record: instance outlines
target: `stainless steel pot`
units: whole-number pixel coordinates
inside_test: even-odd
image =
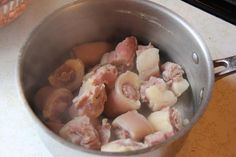
[[[157,4],[148,1],[134,0],[82,0],[77,2],[69,4],[58,10],[48,17],[34,30],[22,49],[21,55],[19,59],[19,63],[18,74],[19,78],[20,92],[33,118],[38,125],[39,132],[44,142],[53,155],[58,156],[67,156],[74,157],[83,156],[88,157],[109,156],[113,156],[166,157],[174,156],[182,146],[187,135],[190,130],[200,117],[206,108],[212,92],[212,88],[215,81],[213,63],[205,44],[199,35],[182,19],[174,13],[167,9]],[[161,145],[133,152],[121,153],[105,153],[97,151],[89,150],[74,145],[64,140],[45,127],[33,111],[33,96],[38,88],[47,82],[47,75],[51,72],[69,55],[69,51],[75,44],[98,40],[117,41],[129,35],[133,35],[139,38],[140,42],[146,43],[150,41],[161,50],[161,57],[175,62],[183,66],[191,86],[187,93],[180,98],[176,107],[184,113],[184,117],[190,119],[190,123],[181,131]],[[236,57],[214,61],[214,66],[224,66],[225,68],[216,74],[217,78],[227,75],[236,70]]]

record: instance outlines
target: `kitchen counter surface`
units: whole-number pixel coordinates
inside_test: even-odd
[[[47,15],[64,4],[74,0],[32,0],[32,3],[26,12],[21,17],[11,24],[6,27],[0,29],[0,101],[0,157],[53,157],[43,144],[40,139],[35,128],[35,125],[31,119],[17,93],[16,72],[17,59],[19,54],[20,49],[26,40],[26,37],[41,20]],[[192,130],[182,150],[178,153],[177,157],[236,157],[236,74],[234,74],[216,82],[211,101],[207,110],[197,124]],[[236,54],[236,26],[230,24],[178,0],[152,0],[169,8],[184,18],[199,32],[206,42],[210,50],[213,59],[228,57]]]

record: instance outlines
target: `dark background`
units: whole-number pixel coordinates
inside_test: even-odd
[[[205,11],[218,17],[235,25],[236,25],[236,0],[182,0],[192,5]]]

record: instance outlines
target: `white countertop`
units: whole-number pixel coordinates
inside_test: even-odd
[[[25,37],[35,26],[31,23],[36,19],[40,21],[48,14],[57,8],[58,8],[67,2],[70,2],[74,0],[33,0],[31,5],[25,13],[21,17],[11,24],[4,28],[0,29],[0,86],[0,153],[0,157],[52,157],[52,156],[42,143],[38,135],[34,124],[21,101],[19,100],[16,88],[16,64],[20,48],[26,40]],[[184,18],[199,32],[206,42],[210,50],[213,59],[236,55],[236,26],[230,24],[178,0],[152,0],[163,5],[172,10]],[[233,75],[228,78],[226,78],[231,85],[236,84],[236,75]],[[231,93],[226,94],[233,94],[231,97],[236,97],[236,88],[231,89]],[[236,152],[234,149],[231,156],[231,153],[228,157],[236,157]],[[220,92],[219,86],[217,86],[216,92]],[[235,106],[235,98],[233,100]],[[225,103],[224,100],[220,103]],[[187,154],[186,154],[186,156],[192,156]],[[226,97],[222,96],[223,99]]]

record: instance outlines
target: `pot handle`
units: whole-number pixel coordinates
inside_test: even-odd
[[[223,69],[217,72],[215,72],[215,79],[218,80],[235,72],[236,72],[236,56],[232,56],[227,58],[215,60],[213,61],[214,67],[215,69],[221,67],[223,67]]]

